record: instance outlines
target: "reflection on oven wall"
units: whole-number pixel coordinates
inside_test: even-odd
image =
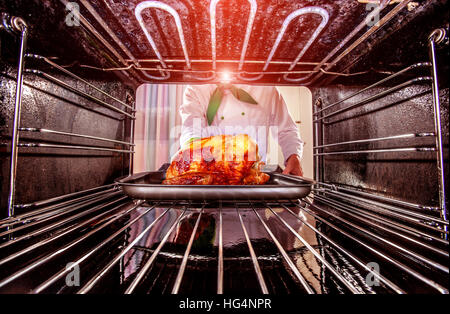
[[[159,169],[162,164],[167,163],[179,148],[179,139],[181,132],[181,118],[179,114],[179,108],[182,102],[184,92],[186,85],[152,84],[143,84],[136,90],[136,121],[135,136],[134,173],[145,171],[153,171]],[[297,124],[301,137],[305,144],[303,153],[302,164],[305,177],[313,177],[312,127],[312,96],[310,90],[305,87],[297,87],[279,86],[278,90],[281,94],[293,119]],[[268,142],[267,164],[278,164],[284,168],[284,157],[278,144],[270,134]]]

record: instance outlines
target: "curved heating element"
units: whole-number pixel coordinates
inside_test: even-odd
[[[265,61],[259,60],[253,60],[245,61],[245,56],[252,31],[253,23],[256,17],[257,3],[253,0],[248,0],[250,4],[250,10],[242,49],[239,60],[234,60],[238,65],[237,71],[227,71],[241,80],[246,81],[256,81],[263,78],[265,74],[276,74],[286,82],[293,83],[299,82],[305,85],[310,85],[317,81],[322,75],[326,74],[332,77],[341,76],[349,76],[365,74],[370,71],[351,73],[343,71],[329,71],[341,60],[372,35],[384,26],[405,8],[412,0],[405,0],[400,2],[380,19],[374,26],[368,23],[380,15],[383,10],[392,2],[388,0],[383,0],[333,49],[319,62],[310,62],[309,65],[315,65],[311,70],[294,71],[295,66],[299,64],[309,64],[299,61],[312,45],[329,21],[329,14],[325,9],[318,7],[307,7],[299,9],[293,12],[286,18],[268,57]],[[219,0],[211,1],[209,8],[210,17],[212,60],[201,59],[202,63],[213,62],[210,70],[193,70],[191,64],[192,60],[188,57],[187,48],[179,15],[173,7],[159,1],[143,1],[135,9],[135,15],[138,22],[158,59],[136,59],[109,27],[90,4],[83,0],[82,3],[114,41],[130,59],[126,60],[119,58],[123,66],[111,68],[101,68],[93,66],[85,66],[104,71],[117,71],[136,70],[143,74],[146,78],[157,81],[170,79],[171,72],[184,73],[182,80],[203,81],[214,81],[221,71],[216,71],[216,48],[216,7]],[[157,8],[168,12],[174,19],[185,59],[163,58],[160,53],[153,38],[148,31],[144,23],[141,13],[145,8]],[[293,18],[309,13],[322,15],[322,20],[297,56],[294,61],[272,61],[272,60],[286,28]],[[245,63],[264,63],[262,71],[244,71],[243,67]],[[285,70],[266,71],[270,63],[283,64],[289,64],[289,68]],[[167,62],[186,63],[186,68],[171,68],[167,67]],[[142,67],[139,62],[159,62],[162,67]],[[163,76],[151,76],[146,71],[159,71]],[[369,25],[369,29],[359,37],[354,39],[357,34]],[[330,62],[328,61],[340,51],[346,47],[341,53]],[[303,76],[295,78],[289,77],[296,74]],[[198,74],[210,74],[207,76],[198,76]],[[86,24],[82,17],[81,22]],[[200,62],[196,58],[195,62]]]
[[[284,74],[284,79],[290,81],[294,81],[298,80],[288,78],[288,74],[293,73],[292,71],[299,61],[316,39],[328,22],[329,18],[328,12],[324,9],[319,7],[307,7],[299,9],[293,12],[285,19],[274,44],[262,70],[258,76],[251,78],[245,77],[241,74],[248,72],[242,70],[247,49],[257,8],[257,3],[253,0],[249,0],[250,6],[250,13],[238,68],[238,78],[248,81],[255,81],[260,79],[265,75],[269,65],[281,41],[288,26],[293,19],[299,16],[307,14],[317,14],[321,16],[322,20],[313,33],[306,44],[291,64],[288,71]],[[161,64],[164,69],[168,68],[158,49],[152,37],[145,26],[142,16],[142,10],[149,8],[158,8],[166,11],[173,16],[178,32],[180,41],[183,51],[189,77],[197,80],[210,81],[216,78],[216,9],[217,3],[221,0],[213,0],[210,5],[211,27],[212,63],[212,70],[208,71],[191,71],[191,63],[188,55],[180,18],[178,14],[173,8],[166,4],[156,1],[145,1],[140,3],[135,9],[135,15],[145,35]],[[164,80],[170,77],[170,71],[163,71],[168,74],[162,77],[155,77],[144,73],[147,77],[159,80]],[[197,72],[200,73],[213,73],[208,77],[199,77],[192,74]],[[317,72],[306,71],[306,72],[301,71],[300,73],[308,73],[312,74]],[[134,68],[144,71],[145,69],[134,66]]]
[[[160,61],[161,65],[165,70],[167,66],[157,47],[152,37],[148,31],[143,20],[142,11],[149,8],[157,8],[165,11],[169,13],[174,19],[176,25],[186,64],[188,70],[191,70],[191,63],[188,54],[185,40],[180,18],[178,14],[175,9],[168,5],[164,3],[157,1],[145,1],[138,4],[135,9],[135,16],[145,35],[157,57]],[[150,79],[165,80],[170,77],[170,73],[163,70],[167,74],[162,77],[156,77],[143,72],[142,73]],[[212,80],[216,74],[212,71],[197,71],[207,73],[211,72],[214,74],[212,76],[204,78],[205,77],[197,77],[190,74],[190,77],[199,80]]]
[[[181,29],[181,24],[180,19],[176,11],[171,7],[163,3],[155,1],[144,1],[137,5],[135,9],[135,16],[145,35],[158,59],[159,59],[162,67],[167,69],[167,66],[164,61],[152,37],[148,31],[144,23],[142,15],[142,10],[149,8],[158,8],[164,10],[168,12],[172,15],[175,20],[183,50],[186,60],[186,62],[189,66],[189,60],[186,53],[186,46],[185,46],[183,33]],[[142,72],[145,76],[151,79],[162,80],[168,79],[170,77],[170,73],[166,72],[165,76],[158,77]]]
[[[250,4],[250,12],[246,29],[246,32],[240,58],[238,67],[238,71],[241,71],[243,66],[248,44],[250,37],[254,20],[256,13],[257,8],[257,4],[255,0],[247,0]],[[210,6],[211,33],[212,57],[212,68],[215,72],[216,68],[216,9],[217,3],[221,0],[212,0]]]
[[[328,12],[324,9],[319,7],[306,7],[297,10],[291,13],[284,21],[274,44],[271,50],[263,68],[262,72],[265,72],[268,68],[271,61],[281,41],[288,26],[294,18],[302,15],[309,14],[316,14],[322,17],[321,23],[317,27],[306,44],[300,52],[296,58],[291,64],[289,68],[290,72],[295,66],[300,59],[306,52],[312,44],[328,22],[329,18]],[[265,75],[262,73],[255,77],[251,78],[247,78],[243,76],[239,73],[238,77],[243,80],[250,81],[255,81],[260,79]],[[286,73],[284,77],[288,81],[287,74]]]

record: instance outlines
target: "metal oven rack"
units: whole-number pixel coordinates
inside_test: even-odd
[[[0,245],[0,291],[42,293],[180,293],[187,291],[218,294],[241,290],[248,293],[367,293],[448,292],[448,241],[438,236],[442,231],[432,227],[420,232],[409,220],[399,224],[374,212],[364,212],[356,205],[347,205],[321,195],[323,191],[318,191],[303,201],[271,202],[188,203],[180,201],[170,203],[131,201],[114,186],[104,186],[98,188],[41,202],[30,212],[0,221],[0,237],[4,240]],[[75,268],[83,275],[80,285],[68,285],[67,281]],[[207,234],[208,224],[213,226],[213,237],[199,246],[198,239]],[[443,223],[438,217],[427,215],[429,219]],[[379,265],[379,272],[373,272],[373,265]]]

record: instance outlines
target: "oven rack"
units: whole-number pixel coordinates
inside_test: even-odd
[[[414,211],[420,209],[435,211],[439,209],[445,240],[448,236],[448,215],[446,207],[442,135],[441,112],[440,105],[435,46],[443,41],[447,32],[443,29],[437,29],[430,34],[428,39],[430,62],[423,62],[414,64],[394,73],[387,77],[342,98],[330,104],[324,104],[320,101],[316,102],[313,110],[314,140],[315,178],[318,183],[317,188],[335,196],[345,191],[344,199],[350,197],[347,192],[360,194],[359,200],[370,203],[376,203],[386,209],[398,211],[397,205],[404,206]],[[324,157],[334,155],[348,156],[362,154],[391,153],[395,154],[404,152],[435,153],[438,177],[439,195],[439,207],[415,204],[382,196],[377,193],[358,192],[358,187],[346,187],[324,180]],[[346,113],[401,90],[413,84],[430,84],[430,89],[427,93],[432,93],[434,131],[422,130],[412,133],[398,134],[376,138],[370,138],[330,143],[324,141],[325,128],[333,124],[358,117],[358,115],[348,115],[343,118],[332,118]],[[395,147],[386,147],[371,149],[344,149],[349,145],[353,145],[377,143],[388,143],[393,140],[410,142],[411,139],[421,140],[430,137],[435,139],[433,146],[420,144]],[[376,87],[380,87],[387,82],[391,82],[414,71],[415,70],[428,69],[430,76],[419,75],[407,80],[379,92],[373,95],[366,96],[352,103],[348,101],[355,97],[371,90]]]
[[[122,278],[125,265],[137,259],[131,257],[143,249],[147,251],[132,274],[121,280],[120,290],[124,293],[140,293],[148,289],[150,273],[157,271],[162,257],[175,266],[167,293],[182,293],[187,281],[183,279],[192,276],[196,263],[206,263],[214,275],[204,278],[208,287],[214,284],[214,290],[208,293],[225,293],[231,276],[242,276],[229,269],[228,264],[237,262],[246,263],[247,271],[254,274],[252,289],[258,293],[275,293],[270,270],[274,265],[287,271],[298,292],[307,293],[325,293],[327,289],[318,290],[316,281],[325,286],[332,283],[343,293],[403,293],[412,292],[419,287],[429,292],[448,293],[448,241],[439,236],[444,229],[418,227],[406,214],[392,217],[381,211],[368,211],[363,201],[352,199],[348,193],[345,201],[322,189],[317,189],[305,201],[268,202],[187,203],[180,201],[170,202],[132,201],[115,186],[109,185],[29,205],[27,213],[0,220],[0,291],[6,291],[10,285],[24,287],[22,292],[41,293],[52,291],[63,293],[95,293],[97,288],[119,268]],[[213,248],[209,249],[206,260],[196,259],[197,254],[193,248],[193,241],[201,223],[211,216],[215,217],[216,240]],[[288,234],[294,237],[303,251],[308,254],[306,265],[317,263],[322,271],[312,276],[299,261],[298,249],[291,250],[284,241]],[[170,249],[174,244],[173,238],[185,217],[191,217],[195,223],[185,237],[188,241],[175,252]],[[241,232],[245,248],[236,259],[229,256],[230,247],[225,245],[232,224],[233,233]],[[265,231],[267,241],[274,247],[272,251],[264,253],[261,244],[248,234],[254,227]],[[80,287],[65,287],[64,277],[78,266],[83,277]],[[319,240],[317,245],[310,244],[298,230],[292,219],[307,228]],[[155,230],[161,231],[152,246],[141,241]],[[365,285],[362,279],[370,275],[379,280],[380,285],[375,287]],[[31,286],[23,282],[34,275],[40,274]],[[372,271],[373,262],[380,266],[380,273]],[[329,250],[335,251],[339,258],[330,258]],[[427,214],[428,219],[445,224],[437,218]],[[231,219],[224,220],[225,215],[232,215]],[[112,252],[106,258],[102,252]],[[423,269],[431,270],[424,276]],[[71,267],[60,266],[70,262]],[[347,266],[339,265],[344,260]],[[94,263],[95,269],[88,268]],[[29,259],[37,253],[36,258]]]
[[[304,85],[310,85],[320,79],[323,75],[342,76],[358,75],[363,73],[338,73],[329,71],[335,66],[346,56],[367,39],[399,14],[402,10],[408,6],[411,0],[402,0],[386,13],[373,26],[368,22],[379,16],[391,4],[389,0],[381,0],[378,6],[371,12],[333,49],[320,62],[302,62],[301,58],[315,42],[329,21],[329,13],[324,9],[318,6],[310,6],[295,10],[286,17],[277,33],[277,37],[271,48],[266,60],[254,60],[246,61],[245,58],[257,9],[257,2],[253,0],[248,0],[250,7],[249,14],[239,61],[232,61],[238,63],[237,70],[226,72],[238,80],[245,82],[254,82],[260,80],[265,74],[280,74],[280,83],[298,83]],[[87,67],[104,71],[115,71],[128,72],[138,81],[144,77],[144,81],[163,82],[169,80],[173,72],[185,74],[184,79],[192,82],[209,83],[219,82],[224,72],[217,69],[217,63],[228,63],[230,60],[218,60],[216,54],[216,7],[219,0],[212,0],[209,6],[211,45],[211,60],[205,59],[195,60],[196,63],[210,63],[211,67],[207,69],[196,70],[191,67],[193,62],[188,55],[186,41],[178,12],[171,5],[158,1],[142,1],[135,7],[134,14],[143,33],[155,55],[156,59],[140,59],[135,57],[87,0],[81,0],[80,3],[98,24],[101,30],[120,50],[112,47],[108,40],[82,15],[80,15],[80,23],[94,35],[118,60],[121,66],[112,68],[100,68],[92,66]],[[154,40],[143,20],[142,11],[151,9],[159,9],[168,13],[176,26],[177,31],[184,58],[163,58]],[[297,16],[313,14],[321,16],[321,22],[311,33],[309,38],[295,59],[291,61],[271,61],[288,26]],[[246,63],[259,63],[264,65],[260,71],[246,71],[244,67]],[[268,70],[270,64],[289,64],[288,70]],[[294,69],[298,65],[314,65],[313,69],[299,71]],[[363,34],[356,38],[355,37],[367,27],[368,28]],[[69,2],[66,0],[60,0],[66,7]],[[143,65],[149,63],[158,65],[149,67]],[[299,77],[288,77],[295,74],[304,74]],[[160,73],[159,77],[146,72]],[[124,53],[128,58],[123,57]]]

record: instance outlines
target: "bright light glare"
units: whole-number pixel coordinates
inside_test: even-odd
[[[227,71],[223,71],[221,74],[221,81],[227,83],[229,83],[231,80],[231,74]]]

